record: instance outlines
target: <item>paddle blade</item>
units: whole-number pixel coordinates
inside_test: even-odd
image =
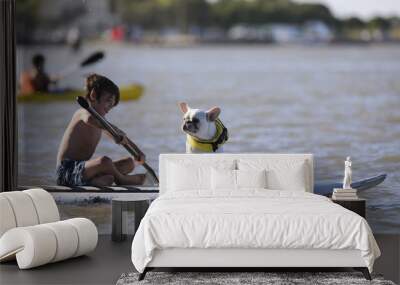
[[[81,62],[80,66],[83,67],[97,62],[104,58],[104,52],[100,51],[97,51],[92,54],[87,58],[83,61]]]
[[[89,104],[85,98],[81,96],[78,96],[76,99],[78,103],[82,108],[87,109],[89,108]]]

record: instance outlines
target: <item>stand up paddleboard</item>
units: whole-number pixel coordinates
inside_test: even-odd
[[[351,185],[352,188],[359,190],[359,191],[368,189],[373,187],[376,186],[384,181],[387,175],[386,174],[382,174],[376,176],[361,180],[353,182]],[[339,182],[337,183],[332,183],[326,182],[328,183],[315,183],[314,188],[314,193],[326,196],[331,196],[334,188],[342,188],[343,184]]]

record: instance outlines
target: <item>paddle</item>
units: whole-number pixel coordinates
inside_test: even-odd
[[[87,110],[93,117],[97,119],[100,124],[113,136],[116,141],[120,141],[122,139],[121,137],[111,124],[95,110],[89,104],[85,98],[81,96],[78,96],[77,99],[78,104],[83,108]],[[136,147],[136,150],[134,146],[134,144],[129,138],[128,140],[129,144],[127,145],[123,145],[126,150],[136,159],[139,159],[139,154],[140,150]],[[159,180],[155,172],[147,163],[143,163],[143,167],[147,170],[156,182],[159,183]]]
[[[60,75],[57,76],[59,80],[65,77],[78,70],[79,69],[98,62],[104,58],[104,52],[102,51],[98,51],[94,52],[79,63],[72,65],[63,70],[60,74]]]

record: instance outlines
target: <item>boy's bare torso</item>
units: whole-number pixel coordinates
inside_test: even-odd
[[[86,161],[90,159],[93,155],[101,137],[102,130],[88,124],[84,120],[85,116],[88,116],[88,112],[84,109],[80,109],[75,112],[63,136],[59,149],[57,157],[57,165],[60,164],[62,160],[66,159],[77,160],[82,160]]]

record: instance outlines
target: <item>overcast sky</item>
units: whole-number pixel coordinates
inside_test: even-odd
[[[400,0],[294,0],[297,2],[301,2],[322,3],[328,6],[336,17],[344,17],[355,16],[366,19],[379,15],[380,16],[400,16]]]

